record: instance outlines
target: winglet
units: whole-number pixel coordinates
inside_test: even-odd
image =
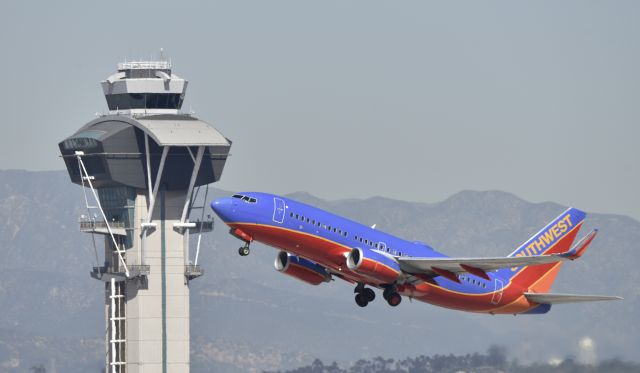
[[[597,234],[597,229],[595,229],[592,231],[575,244],[570,250],[564,253],[560,254],[560,256],[564,257],[570,260],[574,260],[580,258],[594,239]]]

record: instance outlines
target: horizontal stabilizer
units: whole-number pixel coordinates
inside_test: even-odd
[[[529,301],[541,304],[554,304],[571,303],[580,302],[599,301],[622,300],[622,297],[614,296],[590,295],[561,294],[543,293],[524,293],[525,296]]]

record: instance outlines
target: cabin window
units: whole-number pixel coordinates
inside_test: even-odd
[[[333,231],[335,234],[337,231],[337,230],[334,226]]]
[[[298,219],[299,219],[299,214],[295,214],[295,218]]]
[[[293,219],[294,216],[293,212],[290,212],[290,217],[292,217]]]
[[[310,221],[310,219],[308,218],[306,218],[306,223],[309,223]]]
[[[397,255],[402,256],[402,252],[398,252],[400,253]]]
[[[321,224],[318,220],[317,225],[319,227],[321,227]]]

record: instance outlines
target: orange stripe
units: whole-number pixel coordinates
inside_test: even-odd
[[[314,234],[277,226],[264,224],[243,222],[230,222],[226,225],[250,225],[271,228],[290,232],[315,238],[338,246],[344,248],[348,251],[352,250],[353,248]],[[442,291],[466,297],[472,296],[470,297],[486,296],[496,294],[495,290],[491,292],[475,294],[455,291],[435,284],[424,282],[426,285],[442,290]],[[484,310],[475,310],[471,312],[487,313],[505,309],[510,306],[521,302],[524,297],[523,294],[511,302],[505,305]],[[509,279],[507,286],[504,286],[501,290],[503,294],[508,289],[514,284],[513,280],[517,278],[522,272],[528,268],[527,266],[523,267]],[[555,247],[562,240],[561,238],[539,255],[544,255]],[[583,223],[582,221],[565,234],[563,238],[570,234],[575,230],[579,230]],[[536,284],[550,273],[548,272],[535,282]],[[533,306],[519,312],[524,312],[534,307]]]

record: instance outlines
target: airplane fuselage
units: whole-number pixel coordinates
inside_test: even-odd
[[[398,275],[392,285],[388,281],[348,268],[347,257],[355,248],[367,249],[392,259],[400,257],[443,258],[448,257],[423,243],[408,241],[309,205],[276,195],[251,192],[217,200],[211,206],[237,236],[246,241],[254,240],[317,263],[334,276],[355,284],[363,284],[382,289],[393,286],[400,295],[450,309],[494,314],[543,313],[549,312],[550,305],[530,302],[523,294],[539,287],[548,289],[561,263],[544,264],[548,267],[545,275],[534,281],[528,278],[525,268],[509,268],[477,275],[466,273],[450,278],[443,276],[428,277],[418,274],[407,274],[385,265],[383,261],[375,264],[378,271],[383,271],[390,276]],[[570,228],[567,239],[543,248],[540,253],[567,251],[583,222],[581,221]]]

